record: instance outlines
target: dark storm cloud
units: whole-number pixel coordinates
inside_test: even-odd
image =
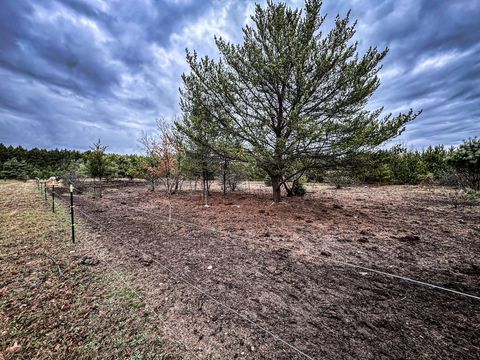
[[[421,147],[434,143],[456,144],[463,139],[480,134],[479,102],[480,98],[480,44],[478,36],[480,29],[480,4],[471,1],[440,2],[436,1],[389,1],[376,8],[373,2],[364,7],[367,11],[359,16],[360,21],[364,19],[366,25],[359,25],[359,35],[370,43],[383,47],[388,46],[390,51],[384,63],[382,86],[373,98],[373,104],[385,104],[387,109],[395,110],[410,107],[423,110],[422,115],[408,127],[406,133],[399,139],[407,145]]]
[[[181,84],[180,75],[187,70],[184,48],[196,49],[202,55],[217,56],[212,35],[219,35],[235,42],[241,41],[241,28],[253,12],[253,3],[246,1],[160,1],[52,0],[34,1],[18,0],[0,2],[0,142],[31,146],[87,148],[99,136],[114,151],[128,152],[137,150],[136,139],[142,130],[152,127],[156,118],[163,115],[171,117],[178,113],[178,89]],[[372,109],[384,105],[386,111],[396,113],[411,108],[424,110],[422,116],[409,125],[406,132],[397,140],[409,146],[420,147],[437,143],[455,144],[467,137],[480,134],[480,45],[478,39],[480,28],[480,5],[473,1],[399,0],[395,1],[355,0],[338,2],[325,0],[324,10],[329,14],[326,26],[330,26],[337,12],[342,16],[351,8],[351,19],[358,19],[357,36],[360,51],[364,51],[371,45],[390,49],[381,72],[382,84],[369,105]],[[301,2],[292,2],[292,6],[302,6]]]

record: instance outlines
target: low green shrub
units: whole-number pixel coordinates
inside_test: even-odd
[[[304,185],[302,181],[298,180],[293,182],[292,189],[291,189],[293,197],[294,196],[303,196],[306,194],[306,190]]]

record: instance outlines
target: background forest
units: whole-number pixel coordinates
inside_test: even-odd
[[[402,146],[398,146],[373,152],[364,152],[345,160],[341,166],[323,171],[307,171],[299,180],[300,187],[303,182],[326,182],[339,186],[358,183],[404,184],[437,183],[443,185],[467,187],[478,190],[478,181],[480,148],[478,139],[472,139],[457,147],[446,148],[440,145],[422,150],[410,150]],[[24,180],[37,178],[44,179],[53,176],[68,179],[75,177],[92,177],[91,160],[96,148],[85,152],[66,150],[26,149],[20,146],[16,147],[0,144],[0,178]],[[198,160],[197,154],[185,152],[179,158],[179,166],[182,170],[180,180],[195,179],[205,177],[209,180],[218,180],[226,183],[226,190],[235,190],[236,185],[244,180],[262,180],[269,186],[269,178],[262,170],[251,165],[223,159],[210,155],[207,162]],[[107,181],[114,178],[150,179],[149,165],[152,161],[152,156],[144,155],[126,155],[106,153],[102,155],[104,168],[100,177]]]

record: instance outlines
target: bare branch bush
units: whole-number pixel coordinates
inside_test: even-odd
[[[169,222],[171,219],[171,204],[170,197],[179,189],[182,178],[181,158],[183,151],[176,138],[172,130],[171,124],[161,117],[157,122],[155,131],[151,134],[143,133],[139,141],[143,146],[147,154],[147,160],[145,164],[146,174],[147,178],[151,181],[153,192],[155,181],[159,181],[169,200]]]

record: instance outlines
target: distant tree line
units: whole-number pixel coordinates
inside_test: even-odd
[[[143,165],[144,157],[139,155],[105,154],[105,159],[102,157],[100,165],[98,155],[95,159],[95,152],[93,149],[85,152],[81,152],[76,150],[59,149],[51,150],[34,148],[32,149],[26,149],[20,146],[14,147],[5,145],[0,143],[0,178],[24,180],[37,178],[44,179],[54,176],[61,177],[66,174],[75,172],[80,176],[87,176],[98,177],[99,170],[103,178],[140,178],[145,171]]]
[[[8,178],[23,179],[39,177],[44,178],[53,175],[62,169],[68,168],[69,164],[82,159],[82,153],[75,150],[58,149],[52,150],[41,149],[35,148],[28,150],[20,146],[14,147],[5,145],[0,143],[0,173],[2,178]]]
[[[209,196],[211,183],[216,180],[225,192],[234,191],[243,180],[261,180],[271,185],[269,175],[259,167],[216,154],[208,148],[194,143],[173,128],[168,129],[162,124],[163,132],[159,133],[157,140],[151,137],[149,141],[150,150],[143,155],[129,155],[105,153],[106,148],[98,141],[89,151],[32,149],[0,145],[0,178],[24,180],[37,178],[62,177],[72,184],[85,177],[106,180],[114,178],[144,179],[154,184],[164,182],[169,194],[175,193],[183,180],[194,180],[200,184],[199,189],[204,189]],[[472,138],[457,147],[447,148],[443,145],[431,146],[423,150],[410,150],[402,146],[397,146],[387,149],[358,153],[349,157],[345,157],[334,167],[324,171],[306,171],[298,181],[286,190],[292,195],[303,195],[302,187],[304,182],[327,182],[340,187],[346,185],[358,183],[409,184],[434,183],[480,190],[480,139]]]
[[[321,174],[307,173],[308,178],[317,180],[330,182],[339,186],[354,183],[412,184],[431,183],[468,188],[480,191],[480,141],[476,138],[467,140],[457,147],[446,148],[442,145],[430,146],[423,150],[409,150],[402,146],[396,146],[392,148],[373,152],[358,153],[354,156],[345,159],[339,168],[330,170]]]

